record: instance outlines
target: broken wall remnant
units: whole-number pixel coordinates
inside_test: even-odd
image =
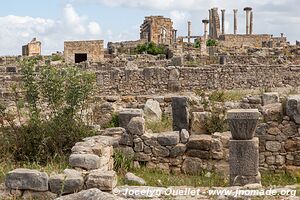
[[[78,63],[86,61],[94,62],[98,62],[104,59],[104,51],[103,40],[91,40],[89,41],[65,41],[64,44],[64,53],[65,61],[68,63]]]
[[[140,38],[141,40],[145,40],[148,42],[153,42],[157,44],[161,44],[170,45],[174,42],[173,32],[174,34],[173,24],[172,20],[169,18],[165,18],[162,16],[147,16],[149,17],[145,17],[145,19],[143,23],[140,27]]]
[[[36,38],[33,38],[31,42],[26,45],[22,46],[22,56],[37,56],[41,55],[41,43],[39,40],[38,42]]]

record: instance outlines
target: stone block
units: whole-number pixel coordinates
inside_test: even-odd
[[[244,186],[250,184],[261,184],[261,176],[259,171],[257,175],[249,176],[243,176],[239,175],[235,176],[230,176],[230,185],[233,186]]]
[[[286,103],[286,114],[293,120],[298,124],[300,124],[300,95],[292,95],[288,97]]]
[[[116,187],[117,183],[117,175],[115,171],[107,171],[97,170],[93,170],[87,175],[86,184],[86,188],[88,189],[93,188],[97,188],[101,190],[102,191],[111,191]]]
[[[180,156],[184,154],[186,150],[186,145],[182,144],[179,144],[177,145],[170,150],[170,157],[176,158],[174,157]]]
[[[180,142],[184,144],[186,144],[188,141],[190,136],[189,132],[185,129],[182,129],[180,132]]]
[[[142,152],[136,152],[134,158],[134,160],[139,161],[145,161],[143,162],[147,161],[150,161],[151,160],[151,156],[148,154],[146,154]]]
[[[187,149],[186,155],[190,157],[196,157],[202,159],[209,159],[211,158],[211,154],[210,151],[198,150],[193,149],[189,149],[188,151]]]
[[[229,154],[230,176],[255,176],[258,174],[259,158],[259,142],[258,138],[254,138],[251,140],[230,140]]]
[[[119,112],[119,126],[125,128],[127,131],[127,126],[130,121],[133,117],[143,117],[143,110],[141,109],[125,109]]]
[[[259,109],[232,109],[227,112],[227,117],[230,129],[232,134],[232,138],[235,140],[249,140],[253,138],[257,124],[260,114],[258,110]]]
[[[210,113],[208,112],[192,112],[191,123],[191,135],[195,135],[194,134],[198,135],[202,134],[206,134],[208,133],[205,123],[206,125],[206,121],[210,115]]]
[[[283,115],[283,111],[282,104],[280,103],[275,103],[273,104],[269,104],[262,107],[262,113],[265,121],[276,121],[282,119]]]
[[[132,118],[127,126],[128,132],[133,135],[138,135],[140,136],[144,134],[145,130],[145,122],[144,118],[140,117],[136,117]]]
[[[153,147],[152,150],[153,155],[157,156],[158,157],[168,157],[170,154],[170,152],[168,148],[161,146],[157,146],[159,147]]]
[[[262,101],[264,106],[270,104],[279,103],[279,94],[276,92],[267,92],[269,93],[264,93],[262,96]]]
[[[189,142],[187,144],[187,149],[194,149],[208,151],[211,149],[212,138],[211,135],[193,135],[189,138]]]
[[[125,178],[125,182],[130,183],[134,182],[135,183],[139,184],[140,185],[146,185],[146,181],[143,179],[139,177],[132,173],[128,172],[127,174],[126,172]]]
[[[144,113],[146,121],[153,122],[160,122],[162,118],[162,110],[161,110],[159,102],[155,100],[151,99],[150,99],[146,101],[146,103],[144,107]]]
[[[70,166],[75,167],[77,167],[82,168],[87,170],[98,169],[101,165],[101,160],[99,156],[92,154],[71,154],[69,158],[69,162]]]
[[[266,144],[266,150],[273,152],[276,152],[281,150],[281,143],[277,141],[267,141]]]
[[[178,131],[170,131],[172,132],[167,132],[161,133],[157,136],[157,140],[160,145],[165,146],[170,146],[177,145],[180,141],[180,136]]]
[[[186,157],[182,165],[182,169],[181,167],[183,173],[188,174],[197,175],[201,173],[202,171],[203,173],[203,164],[201,159],[200,158],[190,157]]]
[[[61,195],[62,194],[68,194],[80,191],[82,190],[84,185],[84,181],[83,177],[81,173],[75,170],[70,169],[66,169],[65,171],[64,169],[64,174],[52,174],[49,179],[49,183],[50,191],[53,193]]]
[[[183,129],[189,130],[189,110],[188,99],[185,97],[172,97],[172,106],[173,124],[173,130],[177,131],[181,131]]]
[[[20,168],[9,172],[6,176],[5,183],[6,187],[12,189],[24,190],[41,191],[47,191],[48,189],[48,176],[45,172],[41,172],[36,170],[24,169],[25,168]]]

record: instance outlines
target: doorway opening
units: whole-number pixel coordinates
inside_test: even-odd
[[[87,61],[87,54],[85,53],[78,53],[80,54],[75,54],[75,63],[79,63]]]

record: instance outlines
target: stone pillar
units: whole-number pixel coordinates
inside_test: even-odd
[[[208,36],[207,32],[208,32],[207,28],[209,21],[210,20],[204,19],[206,20],[202,20],[202,21],[204,25],[204,39],[207,40]]]
[[[177,30],[175,29],[173,29],[173,42],[176,43],[177,41]]]
[[[284,33],[279,33],[281,34],[281,38],[285,37],[284,36]]]
[[[237,15],[238,9],[233,9],[234,15],[234,34],[237,34]]]
[[[190,42],[191,38],[191,21],[188,21],[188,42],[190,45],[191,40]]]
[[[248,34],[252,35],[253,33],[253,13],[251,10],[250,15],[250,33]]]
[[[212,31],[213,33],[212,28],[213,28],[212,21],[212,12],[213,11],[209,10],[209,36],[212,37]]]
[[[222,16],[222,35],[226,34],[225,33],[225,10],[223,9],[221,10]]]
[[[254,137],[254,133],[256,128],[260,113],[259,113],[258,109],[235,109],[233,110],[228,110],[227,117],[232,136],[232,138],[229,143],[229,158],[230,180],[230,186],[243,186],[248,184],[252,184],[256,183],[261,184],[261,177],[259,171],[259,141],[257,137]]]
[[[180,131],[183,129],[189,130],[189,110],[188,99],[185,97],[179,96],[181,97],[172,97],[172,107],[173,125],[173,130],[176,131]]]
[[[246,35],[248,35],[250,33],[249,28],[250,25],[249,20],[250,11],[253,9],[249,7],[245,7],[244,10],[246,13]]]

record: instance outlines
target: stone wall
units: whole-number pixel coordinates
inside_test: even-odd
[[[268,41],[270,41],[272,37],[273,36],[265,34],[261,35],[240,35],[228,34],[224,34],[226,35],[221,35],[219,38],[218,44],[221,46],[226,47],[238,47],[247,46],[254,47],[259,48],[257,47],[262,47],[263,42]]]
[[[135,48],[139,45],[144,43],[148,41],[145,40],[136,40],[138,41],[133,41],[115,42],[109,42],[107,46],[107,47],[109,54],[117,54],[122,53],[129,54],[134,53]]]
[[[91,41],[68,41],[64,42],[64,53],[65,61],[68,63],[75,63],[75,54],[87,54],[87,61],[96,62],[103,60],[104,56],[104,51],[103,40],[93,40]]]
[[[34,38],[31,42],[26,45],[22,46],[22,55],[25,56],[36,56],[41,55],[41,42],[36,40],[36,38]]]
[[[122,68],[114,68],[106,70],[101,70],[97,71],[97,82],[100,87],[99,93],[113,95],[117,94],[121,95],[150,94],[157,94],[169,92],[190,91],[197,89],[236,89],[240,88],[245,89],[250,89],[268,87],[273,88],[271,87],[299,86],[298,78],[300,73],[300,66],[239,66],[235,65],[229,66],[220,66],[216,65],[214,66],[184,67],[151,67],[142,69]]]

